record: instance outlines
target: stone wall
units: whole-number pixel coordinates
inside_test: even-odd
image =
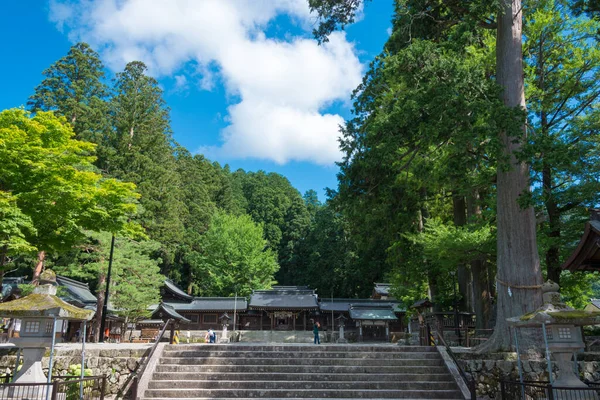
[[[456,355],[464,371],[475,379],[478,398],[487,399],[500,398],[500,380],[519,380],[516,357],[516,353],[502,353],[486,354],[458,353]],[[581,379],[586,379],[592,382],[600,382],[600,353],[586,353],[580,356],[579,367]],[[548,381],[547,365],[545,359],[522,360],[524,380],[537,381]],[[556,364],[553,363],[553,376],[556,376]]]
[[[150,345],[144,346],[138,345],[134,347],[126,344],[116,345],[97,345],[91,344],[86,350],[86,368],[92,369],[92,375],[106,375],[107,379],[106,394],[108,398],[114,397],[119,389],[123,386],[142,358],[149,353]],[[67,370],[70,365],[75,364],[81,364],[81,348],[73,344],[57,347],[53,367],[53,375],[67,375]],[[5,354],[0,357],[0,372],[12,374],[16,361],[16,357],[13,350],[10,355]],[[42,361],[44,373],[47,373],[49,358],[49,350]]]

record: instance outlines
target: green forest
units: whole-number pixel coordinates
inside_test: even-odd
[[[86,43],[76,43],[67,54],[46,69],[25,107],[0,112],[0,274],[28,277],[35,282],[44,268],[90,283],[102,304],[112,237],[115,242],[111,303],[134,319],[159,300],[159,288],[166,277],[196,296],[242,296],[273,285],[308,285],[325,297],[369,297],[375,282],[392,282],[394,295],[408,305],[428,296],[439,310],[451,309],[456,284],[461,310],[475,311],[479,328],[492,327],[499,293],[512,278],[525,283],[548,279],[560,283],[563,296],[573,307],[583,308],[592,297],[600,297],[600,276],[562,272],[560,266],[579,242],[585,223],[600,201],[600,7],[593,1],[538,0],[524,3],[522,34],[522,98],[511,104],[508,82],[512,72],[502,55],[511,49],[502,39],[503,15],[495,0],[465,1],[396,0],[392,34],[380,55],[373,60],[353,97],[352,117],[340,129],[343,160],[339,163],[338,187],[327,189],[327,200],[321,203],[315,191],[298,192],[282,174],[235,170],[181,147],[173,138],[168,107],[158,84],[141,61],[130,62],[110,80],[100,55]],[[347,0],[308,0],[319,20],[314,36],[323,43],[331,32],[350,23],[362,2]],[[515,257],[530,267],[503,269],[505,246],[520,247]],[[505,231],[524,235],[506,239]]]

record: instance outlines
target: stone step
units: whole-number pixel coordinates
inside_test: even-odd
[[[179,380],[165,381],[152,381],[149,385],[149,389],[230,389],[238,391],[243,390],[283,390],[300,391],[309,389],[330,390],[455,390],[456,386],[454,382],[431,382],[423,381],[401,382],[388,381],[382,382],[376,381],[323,381],[319,380],[311,381],[283,381],[273,380],[267,381],[209,380],[181,381]]]
[[[375,380],[380,382],[384,381],[405,382],[418,381],[441,382],[455,382],[449,373],[429,373],[425,370],[422,374],[412,373],[399,374],[395,373],[377,373],[375,377],[373,374],[347,373],[342,374],[328,373],[293,373],[271,372],[267,373],[255,372],[222,372],[217,374],[209,372],[155,372],[152,379],[157,381],[166,380],[173,381],[182,380],[223,380],[230,381],[234,380],[247,381],[251,380],[264,381],[270,380],[283,381],[313,381],[317,380],[326,381],[354,381]]]
[[[286,351],[319,352],[328,351],[389,353],[394,352],[437,352],[436,348],[432,346],[401,346],[390,344],[371,345],[369,344],[328,344],[317,345],[309,344],[264,344],[248,345],[241,343],[234,343],[232,344],[189,344],[167,345],[164,351],[181,350],[186,350],[197,351],[201,350],[222,351],[264,351],[281,352]]]
[[[448,372],[445,366],[389,366],[385,365],[373,366],[364,366],[360,364],[350,366],[328,365],[209,365],[192,365],[160,364],[156,365],[155,372],[159,373],[168,372],[175,372],[198,373],[202,372],[219,374],[224,372],[237,373],[243,372],[254,373],[315,373],[324,374],[328,373],[332,374],[371,374],[375,375],[383,373],[409,374],[414,373],[424,374],[428,373],[435,374],[443,374]]]
[[[286,358],[311,358],[315,357],[315,352],[306,352],[301,350],[276,352],[268,351],[249,351],[229,350],[165,350],[162,357],[188,357],[193,358],[220,357],[264,358],[273,357],[276,353],[277,357]],[[350,358],[373,359],[439,359],[440,355],[436,352],[382,352],[355,351],[351,352],[337,351],[325,351],[317,353],[320,358]]]
[[[219,400],[248,400],[251,398],[241,398],[223,397]],[[201,398],[195,397],[197,398],[188,398],[185,400],[212,400],[212,398],[200,397]],[[173,398],[167,398],[153,397],[152,400],[173,400]],[[457,397],[453,398],[445,399],[448,400],[464,400],[464,397],[459,397],[457,392]],[[306,398],[296,397],[295,400],[313,400],[316,398]],[[404,398],[401,400],[423,400],[423,398]],[[284,400],[287,398],[268,398],[271,400]],[[327,398],[330,400],[343,400],[340,398]],[[151,398],[143,397],[142,400],[148,400]],[[377,400],[375,399],[369,399],[372,400]]]
[[[384,398],[405,399],[457,399],[461,398],[460,393],[456,390],[344,390],[336,389],[332,390],[312,389],[307,389],[299,391],[294,391],[274,389],[237,390],[233,394],[231,389],[171,389],[148,389],[145,394],[145,398],[183,399],[196,398],[226,398],[232,395],[250,398],[308,398],[312,399],[319,398],[345,398],[380,399]]]
[[[237,357],[203,358],[173,357],[163,357],[159,360],[161,364],[178,365],[242,365],[246,366],[253,365],[284,365],[288,366],[309,365],[320,365],[353,366],[357,365],[366,366],[424,366],[431,367],[444,365],[443,361],[441,357],[437,359],[378,359],[344,358],[338,359],[324,358],[315,356],[314,358],[253,358]]]

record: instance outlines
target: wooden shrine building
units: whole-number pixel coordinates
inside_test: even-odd
[[[577,247],[567,261],[562,266],[562,270],[568,270],[572,272],[585,271],[600,271],[600,210],[591,210],[591,219],[586,223],[584,233]]]
[[[269,290],[256,290],[250,295],[249,308],[253,313],[242,317],[243,321],[248,321],[244,325],[245,329],[274,330],[305,330],[312,329],[311,319],[314,319],[319,309],[318,298],[315,290],[309,288],[304,286],[275,286]]]

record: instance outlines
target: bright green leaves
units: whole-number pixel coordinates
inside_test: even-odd
[[[55,117],[52,113],[40,112],[33,118],[23,110],[13,109],[0,112],[0,159],[4,161],[0,166],[0,189],[9,195],[7,205],[17,205],[19,213],[13,215],[22,225],[25,221],[35,229],[21,230],[22,236],[31,246],[41,251],[67,249],[82,237],[82,229],[106,229],[117,233],[125,229],[129,217],[136,212],[136,200],[138,196],[134,191],[135,185],[104,178],[93,169],[94,144],[73,140],[73,132],[63,119]],[[8,229],[1,233],[8,238]]]
[[[486,225],[479,227],[470,225],[470,226],[459,227],[443,223],[439,218],[428,220],[423,232],[419,234],[407,234],[405,238],[423,247],[423,254],[426,258],[440,267],[445,271],[454,271],[457,265],[466,264],[474,260],[491,261],[495,260],[496,235],[493,227]]]
[[[35,247],[27,241],[27,236],[35,235],[35,230],[31,218],[22,212],[17,205],[16,197],[6,192],[0,191],[0,257],[4,257],[13,254],[30,253],[36,251]]]
[[[279,268],[275,253],[267,247],[267,243],[263,236],[263,231],[262,227],[254,223],[248,215],[235,216],[219,212],[213,216],[210,227],[202,239],[203,252],[194,263],[194,274],[197,278],[199,294],[208,296],[229,295],[236,293],[240,296],[248,296],[253,289],[261,289],[268,288],[275,283],[274,275]]]

